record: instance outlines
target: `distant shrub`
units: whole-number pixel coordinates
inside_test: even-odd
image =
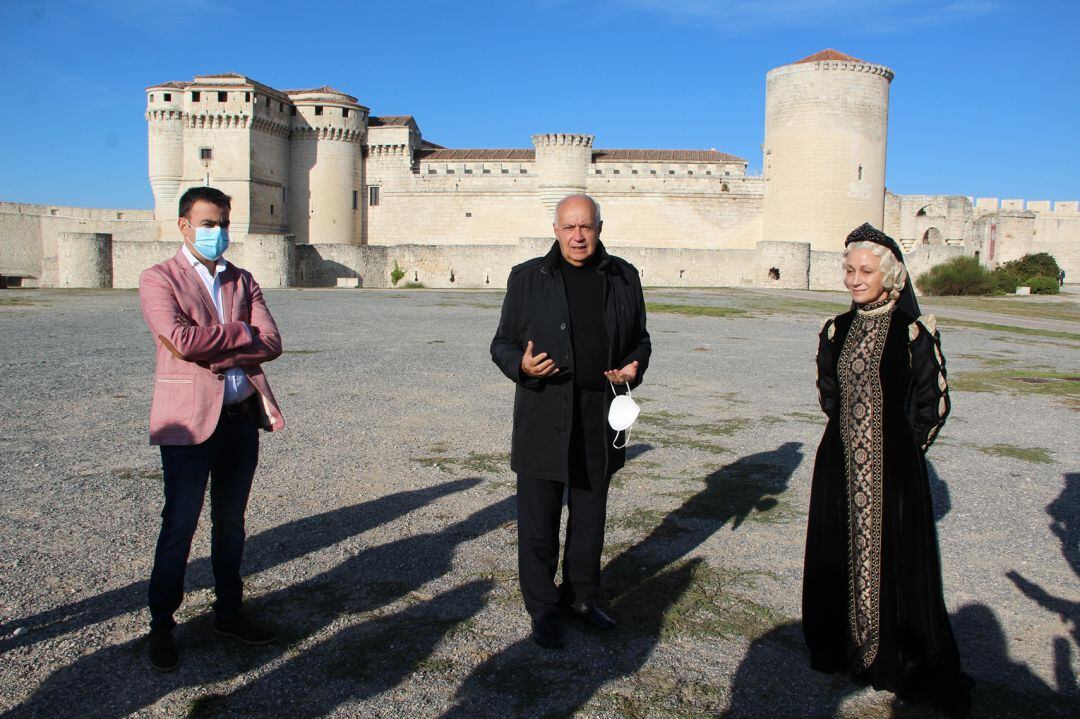
[[[931,269],[917,278],[916,284],[925,295],[985,295],[994,294],[997,289],[996,283],[989,272],[973,257],[962,256],[954,258]]]
[[[405,272],[400,268],[396,260],[395,260],[393,268],[390,274],[391,279],[394,286],[396,286],[401,279],[405,276]]]
[[[1033,277],[1026,280],[1023,284],[1030,287],[1032,294],[1058,294],[1059,287],[1057,279],[1039,276],[1041,277]]]
[[[1023,279],[1020,275],[1004,267],[1000,267],[991,272],[991,276],[997,290],[1002,293],[1013,294],[1016,288],[1024,284]]]
[[[426,286],[421,282],[408,282],[403,285],[403,288],[408,289],[420,289]]]
[[[1018,286],[1032,286],[1032,280],[1036,278],[1046,278],[1054,280],[1055,285],[1058,276],[1059,268],[1054,258],[1046,252],[1027,255],[998,267],[991,273],[996,287],[999,291],[1009,294],[1013,294]],[[1049,294],[1049,291],[1040,291],[1039,294]],[[1039,283],[1040,287],[1049,286],[1044,283]],[[1037,293],[1033,287],[1032,292]]]
[[[1026,255],[1017,260],[1005,263],[998,269],[1004,269],[1022,278],[1043,277],[1057,279],[1060,268],[1052,255],[1044,252]]]

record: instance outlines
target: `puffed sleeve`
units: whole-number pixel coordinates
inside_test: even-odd
[[[823,323],[819,336],[819,342],[817,356],[817,386],[819,393],[819,402],[823,411],[831,416],[837,404],[839,395],[835,369],[833,338],[835,334],[835,318],[828,318]]]
[[[944,424],[951,408],[946,377],[945,359],[941,351],[940,335],[936,328],[936,318],[932,315],[923,315],[909,326],[909,349],[913,384],[908,409],[908,416],[917,441],[924,452],[928,449]]]

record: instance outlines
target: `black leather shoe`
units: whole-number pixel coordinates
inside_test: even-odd
[[[538,619],[532,619],[532,633],[531,637],[534,643],[546,649],[559,650],[564,649],[564,643],[562,635],[562,630],[557,616],[549,616]]]
[[[179,661],[178,652],[172,636],[172,630],[168,628],[153,628],[149,634],[148,651],[148,661],[154,669],[161,672],[170,672],[176,669]]]
[[[613,629],[617,626],[617,622],[598,605],[598,603],[592,600],[569,604],[569,610],[576,616],[591,626],[598,629],[607,631]]]
[[[275,635],[270,630],[252,623],[241,613],[224,619],[215,618],[214,628],[217,633],[234,638],[249,645],[265,645],[273,641]]]

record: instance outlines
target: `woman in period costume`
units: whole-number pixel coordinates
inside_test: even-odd
[[[920,315],[897,242],[865,223],[847,237],[843,259],[845,284],[854,299],[851,310],[825,322],[820,334],[817,360],[820,403],[829,420],[816,457],[811,494],[803,587],[803,629],[814,669],[827,672],[850,671],[858,682],[893,692],[904,699],[932,703],[954,716],[966,716],[970,707],[970,680],[961,672],[958,652],[943,598],[940,564],[925,455],[951,409],[935,317]]]

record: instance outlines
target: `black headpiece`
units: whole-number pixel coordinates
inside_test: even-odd
[[[884,233],[868,223],[864,223],[851,232],[845,240],[845,247],[857,242],[871,242],[887,248],[894,256],[897,261],[904,265],[903,254],[897,242]],[[909,273],[907,280],[896,302],[898,308],[915,318],[919,317],[921,312],[914,294],[912,278]]]

